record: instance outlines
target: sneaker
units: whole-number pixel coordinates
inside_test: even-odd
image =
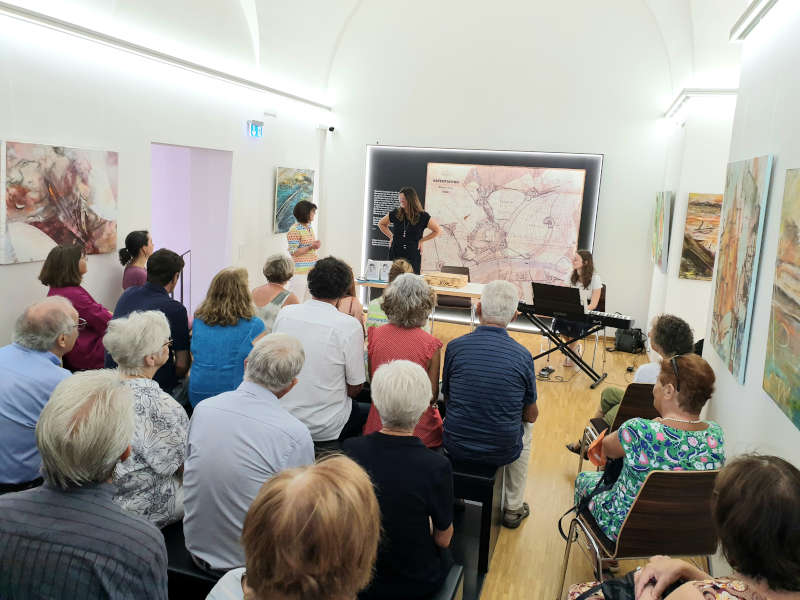
[[[517,528],[525,518],[527,518],[530,514],[530,509],[527,502],[523,502],[522,508],[516,511],[504,511],[503,519],[502,523],[505,527],[513,529]]]

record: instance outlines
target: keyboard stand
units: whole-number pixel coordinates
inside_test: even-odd
[[[600,324],[590,326],[584,335],[573,338],[565,342],[561,338],[552,328],[547,326],[543,320],[533,312],[527,309],[523,309],[519,312],[540,329],[541,332],[553,342],[554,346],[547,350],[533,357],[534,361],[558,350],[574,362],[576,366],[582,370],[592,381],[589,388],[594,389],[607,377],[607,373],[599,374],[574,351],[568,345],[583,339],[601,330],[605,327]]]

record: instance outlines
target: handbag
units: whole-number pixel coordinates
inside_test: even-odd
[[[602,592],[604,600],[635,600],[635,575],[638,571],[638,569],[616,578],[609,579],[587,590],[574,599],[577,600],[587,600],[598,593],[598,591]],[[666,597],[684,583],[683,581],[672,583],[664,592],[662,597]]]
[[[576,514],[589,514],[588,507],[591,500],[599,494],[609,490],[613,487],[620,475],[623,467],[624,457],[607,459],[603,475],[591,492],[581,499],[571,508],[562,515],[558,521],[558,528],[561,536],[566,542],[567,536],[564,532],[562,524],[563,519],[573,512]]]

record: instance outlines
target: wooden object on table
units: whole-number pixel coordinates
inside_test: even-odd
[[[423,276],[429,285],[454,288],[462,288],[466,286],[469,280],[467,275],[438,272],[432,272],[428,273],[424,273]]]

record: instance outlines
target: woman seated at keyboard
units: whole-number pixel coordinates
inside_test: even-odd
[[[583,250],[578,250],[573,257],[572,261],[573,269],[569,281],[571,287],[578,289],[584,311],[591,311],[596,310],[600,301],[603,284],[599,274],[595,272],[591,251]],[[562,318],[555,318],[552,328],[560,334],[571,338],[580,337],[584,335],[589,326],[587,323],[573,321]],[[578,354],[582,354],[582,345],[576,342],[568,346]],[[573,366],[573,362],[567,357],[564,362],[564,366]]]
[[[662,360],[659,375],[653,390],[654,406],[661,416],[652,420],[634,418],[623,423],[617,431],[605,437],[602,443],[603,451],[608,458],[623,458],[623,467],[618,479],[612,488],[593,497],[587,507],[601,529],[610,540],[615,540],[629,510],[646,477],[651,471],[700,470],[720,469],[725,460],[723,434],[718,424],[700,419],[700,412],[713,393],[715,377],[711,368],[703,358],[692,353]],[[583,472],[578,475],[575,485],[575,504],[593,491],[603,472]]]

